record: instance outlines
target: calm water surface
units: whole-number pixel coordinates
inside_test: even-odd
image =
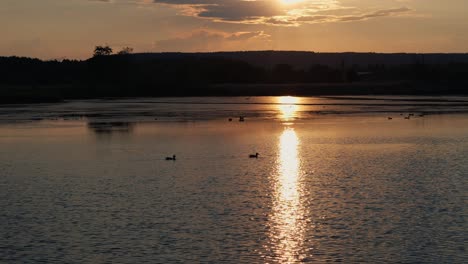
[[[323,262],[366,263],[466,263],[468,259],[466,248],[467,232],[468,114],[461,113],[467,107],[464,98],[423,99],[419,98],[346,98],[266,98],[172,98],[148,100],[86,101],[50,105],[3,107],[0,111],[0,263],[319,263]],[[177,161],[166,161],[165,156],[177,155]],[[260,153],[259,159],[249,159],[248,154]],[[246,116],[246,122],[237,122],[240,115]],[[416,115],[404,119],[411,112]]]

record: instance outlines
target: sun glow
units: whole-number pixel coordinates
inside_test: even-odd
[[[281,114],[280,118],[284,121],[289,121],[294,118],[296,117],[296,113],[298,109],[299,98],[290,96],[282,96],[284,97],[279,97],[278,101],[279,105],[279,109]]]
[[[304,0],[280,0],[281,3],[287,5],[294,4],[306,1]]]
[[[297,97],[287,96],[283,96],[279,98],[279,103],[284,104],[294,104],[298,103],[298,99]]]

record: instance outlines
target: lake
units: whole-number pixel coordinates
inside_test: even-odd
[[[468,97],[384,97],[256,97],[194,98],[166,98],[71,101],[59,104],[0,106],[0,263],[316,263],[333,262],[356,263],[467,263],[466,240],[468,236],[467,214],[468,144]],[[176,154],[175,162],[165,159]],[[258,158],[248,158],[258,152]]]

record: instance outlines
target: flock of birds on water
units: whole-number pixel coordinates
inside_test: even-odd
[[[404,120],[405,119],[409,120],[410,118],[415,116],[415,114],[411,113],[406,116],[404,116]],[[424,114],[419,114],[418,116],[420,117],[424,117]],[[392,120],[394,118],[392,117],[388,117],[388,120]],[[400,116],[403,116],[403,114],[400,114]]]
[[[165,160],[170,161],[176,161],[176,156],[174,153],[174,155],[166,157]],[[248,158],[249,156],[249,158],[253,158],[257,159],[259,157],[259,153],[258,152],[254,154],[249,154]]]
[[[176,160],[176,156],[175,153],[172,157],[170,156],[166,157],[165,160],[170,161],[174,161]],[[259,157],[259,153],[258,152],[254,154],[249,154],[248,158],[257,158]],[[410,118],[415,116],[415,114],[411,113],[406,116],[404,116],[404,119],[410,119]],[[243,122],[245,121],[245,117],[244,116],[240,116],[239,118],[239,122]],[[424,114],[420,114],[417,116],[421,117],[424,117]],[[392,120],[394,118],[392,117],[388,117],[388,120]],[[231,118],[229,118],[228,121],[231,122],[234,120]],[[403,114],[400,114],[400,116],[403,116]]]
[[[176,160],[176,156],[175,153],[172,157],[170,156],[166,157],[165,160],[170,161],[174,161]],[[259,157],[259,153],[258,152],[254,154],[249,154],[248,158],[257,158]],[[239,122],[243,122],[245,121],[245,117],[241,116],[239,118]],[[232,118],[229,118],[228,121],[231,122],[233,121]]]
[[[239,118],[239,122],[244,122],[245,121],[245,117],[244,116],[240,116]],[[229,118],[228,121],[231,122],[234,120],[231,118]]]

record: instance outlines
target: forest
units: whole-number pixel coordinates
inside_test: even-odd
[[[45,61],[33,58],[11,57],[0,57],[0,103],[10,103],[56,101],[70,99],[124,97],[169,96],[275,95],[290,94],[300,95],[357,94],[468,94],[468,63],[465,56],[450,56],[445,62],[427,63],[422,56],[414,56],[415,60],[396,63],[394,59],[389,64],[384,60],[379,62],[362,60],[357,63],[350,62],[349,56],[333,54],[334,63],[323,63],[323,60],[311,60],[309,65],[289,63],[282,58],[288,58],[288,52],[269,52],[273,55],[268,59],[264,52],[248,52],[250,60],[246,60],[246,54],[238,53],[216,53],[204,54],[188,53],[166,54],[131,54],[131,48],[115,54],[98,46],[92,58],[85,60],[53,60]],[[294,52],[289,52],[294,57]]]

